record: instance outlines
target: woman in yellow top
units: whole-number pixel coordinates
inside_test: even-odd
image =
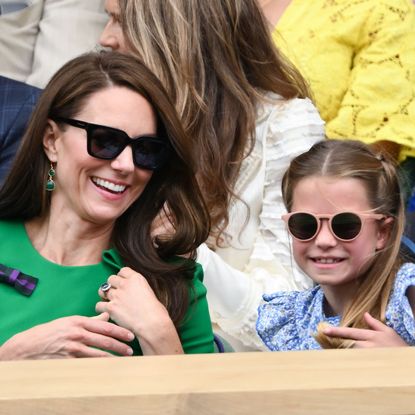
[[[273,28],[273,39],[278,46],[300,70],[310,84],[318,108],[322,117],[326,122],[326,133],[329,138],[349,138],[358,139],[369,144],[376,143],[383,146],[393,155],[401,161],[408,157],[415,157],[415,10],[411,0],[339,0],[335,1],[321,0],[259,0],[265,15]]]

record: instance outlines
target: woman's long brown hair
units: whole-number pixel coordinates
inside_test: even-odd
[[[264,92],[273,92],[287,99],[308,96],[308,89],[301,75],[278,53],[272,41],[267,24],[255,0],[119,0],[122,26],[130,51],[140,57],[160,79],[169,93],[180,115],[185,129],[194,141],[193,145],[195,156],[199,159],[197,174],[200,185],[211,215],[212,233],[218,236],[228,223],[228,209],[235,185],[243,158],[251,151],[254,142],[257,103],[264,99]]]

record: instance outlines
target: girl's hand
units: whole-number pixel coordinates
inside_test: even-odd
[[[370,329],[363,329],[343,327],[329,327],[323,330],[323,333],[331,337],[337,337],[346,339],[350,339],[355,341],[353,348],[393,347],[397,347],[408,346],[408,344],[391,328],[384,324],[380,321],[372,317],[369,313],[365,313],[364,318]]]
[[[132,350],[125,342],[131,341],[134,337],[133,333],[126,329],[109,322],[109,315],[105,313],[95,317],[73,316],[57,319],[47,323],[39,325],[15,335],[2,345],[0,349],[0,360],[41,359],[85,357],[115,357],[110,351],[127,356],[132,354]]]
[[[138,339],[143,352],[143,354],[174,354],[183,353],[181,343],[173,323],[165,307],[157,298],[147,281],[142,275],[127,267],[123,267],[118,274],[109,277],[107,282],[111,285],[110,289],[104,293],[99,288],[99,295],[104,301],[98,302],[96,306],[96,312],[107,312],[112,320],[119,325],[132,331]]]

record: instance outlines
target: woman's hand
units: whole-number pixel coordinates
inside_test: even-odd
[[[134,334],[128,330],[108,322],[109,316],[106,312],[96,317],[73,316],[57,319],[47,323],[35,326],[12,337],[0,347],[0,360],[41,359],[85,357],[115,357],[108,351],[127,356],[132,355],[132,349],[125,343],[133,340]]]
[[[107,312],[112,320],[121,326],[131,330],[137,337],[144,354],[176,354],[183,353],[181,343],[173,323],[165,307],[157,298],[147,281],[142,275],[127,267],[123,267],[118,274],[110,276],[107,281],[112,287],[104,293],[100,288],[99,294],[104,301],[96,303],[96,312]]]
[[[345,339],[350,339],[355,341],[353,348],[393,347],[397,347],[408,346],[408,344],[391,328],[384,324],[380,321],[372,317],[369,313],[365,313],[364,318],[370,329],[363,329],[343,327],[329,327],[324,329],[323,333],[331,337],[337,337]]]

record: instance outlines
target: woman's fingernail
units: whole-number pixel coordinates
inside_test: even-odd
[[[130,348],[128,349],[127,350],[127,355],[132,356],[133,354],[133,350],[134,349]]]

